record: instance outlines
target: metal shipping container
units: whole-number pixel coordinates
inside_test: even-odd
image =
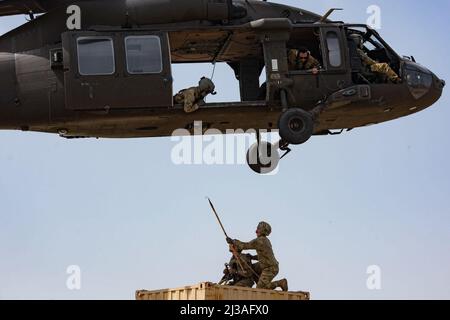
[[[245,288],[243,287],[223,286],[207,282],[205,282],[194,286],[190,286],[174,289],[165,289],[152,291],[142,290],[136,291],[136,300],[309,300],[311,295],[307,292],[284,292],[272,290]]]

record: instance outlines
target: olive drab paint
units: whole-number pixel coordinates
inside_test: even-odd
[[[230,129],[279,130],[285,151],[289,144],[307,141],[311,134],[326,135],[337,129],[351,129],[384,122],[413,114],[431,106],[441,98],[445,82],[431,71],[416,63],[413,58],[405,58],[397,54],[374,29],[361,24],[350,24],[332,21],[312,12],[279,4],[256,0],[170,0],[162,2],[147,0],[92,0],[88,1],[52,0],[43,2],[11,0],[0,4],[0,15],[45,13],[0,37],[0,129],[54,133],[66,138],[121,138],[170,136],[178,128],[193,130],[193,121],[198,120],[223,133]],[[200,105],[194,114],[185,114],[183,104],[174,103],[172,63],[221,63],[229,65],[234,72],[240,88],[240,101]],[[320,68],[314,74],[308,70],[291,70],[287,53],[302,46],[310,47],[312,57],[320,61]],[[357,49],[349,37],[357,32],[376,45],[376,50],[364,52],[379,65],[367,71],[362,64]],[[383,79],[383,73],[400,77],[397,84]],[[262,85],[259,80],[264,68],[266,81]],[[286,115],[288,109],[296,111]],[[220,92],[227,88],[215,88]]]

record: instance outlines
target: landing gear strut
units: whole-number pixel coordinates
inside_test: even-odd
[[[279,143],[279,149],[282,151],[284,151],[284,154],[280,157],[280,161],[282,159],[290,153],[293,150],[289,148],[289,143],[283,140],[280,140]]]

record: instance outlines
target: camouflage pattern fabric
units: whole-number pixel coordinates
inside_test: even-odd
[[[278,281],[272,282],[272,281],[278,273],[279,272],[279,268],[280,267],[276,266],[275,267],[271,267],[262,269],[262,273],[261,274],[258,282],[257,283],[257,288],[264,289],[268,289],[272,290],[278,287],[279,286]]]
[[[271,226],[266,222],[263,221],[258,224],[257,229],[257,238],[249,242],[242,242],[238,240],[232,240],[227,237],[227,242],[233,244],[238,252],[245,250],[256,250],[257,256],[252,258],[259,261],[258,263],[253,266],[254,271],[260,276],[257,282],[257,288],[272,290],[280,286],[283,290],[287,290],[287,280],[283,279],[279,281],[271,282],[279,272],[279,264],[274,255],[271,243],[267,237],[271,234],[272,230]]]
[[[387,76],[391,81],[395,83],[399,81],[400,79],[396,72],[386,63],[379,63],[368,56],[363,50],[359,49],[357,49],[359,55],[364,65],[369,67],[372,72],[383,74]]]
[[[215,94],[214,89],[215,91],[215,86],[213,82],[209,79],[205,77],[202,77],[197,87],[193,87],[182,90],[174,96],[174,104],[183,104],[185,113],[190,113],[194,112],[199,109],[199,105],[204,103],[204,98],[209,94]]]
[[[194,112],[199,109],[199,103],[201,103],[203,99],[206,95],[204,95],[202,91],[197,87],[190,87],[192,88],[185,89],[176,94],[174,98],[174,103],[177,104],[183,104],[184,106],[184,110],[186,113],[190,113]]]
[[[261,236],[249,242],[242,242],[238,240],[235,240],[234,243],[238,251],[245,250],[257,250],[257,259],[261,265],[261,268],[264,269],[274,267],[278,268],[278,264],[279,264],[274,255],[271,243],[269,239],[265,236]]]
[[[235,286],[246,287],[253,287],[255,282],[254,275],[252,269],[252,255],[248,254],[244,254],[240,253],[239,257],[241,261],[243,269],[240,266],[238,260],[234,256],[230,259],[229,266],[231,271],[234,272],[234,281],[231,285]]]
[[[314,58],[310,53],[307,61],[303,63],[299,58],[299,51],[295,49],[293,49],[289,51],[288,58],[289,70],[293,71],[294,70],[304,70],[302,71],[310,70],[316,68],[320,68],[320,64],[318,60]]]

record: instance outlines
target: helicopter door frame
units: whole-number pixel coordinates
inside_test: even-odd
[[[324,26],[320,27],[323,64],[324,69],[321,73],[321,79],[323,88],[326,88],[326,94],[328,95],[352,85],[353,84],[351,71],[350,60],[347,41],[344,28],[340,26]]]
[[[343,36],[343,29],[336,26],[319,26],[312,25],[308,26],[299,26],[296,28],[304,28],[313,30],[317,29],[318,42],[320,43],[322,63],[322,68],[318,74],[314,74],[310,71],[303,71],[295,70],[289,71],[289,76],[292,80],[294,89],[292,92],[295,104],[300,105],[306,109],[312,109],[324,97],[351,85],[351,73],[347,70],[348,60],[348,56]]]
[[[325,72],[332,73],[345,73],[347,70],[347,62],[348,56],[345,49],[346,47],[346,42],[343,41],[343,29],[339,27],[321,27],[320,29],[321,35],[320,40],[321,38],[322,55]]]
[[[171,61],[168,35],[164,32],[144,31],[75,31],[67,32],[62,35],[64,62],[65,101],[67,109],[80,110],[136,109],[162,107],[167,108],[173,106],[173,95]]]

